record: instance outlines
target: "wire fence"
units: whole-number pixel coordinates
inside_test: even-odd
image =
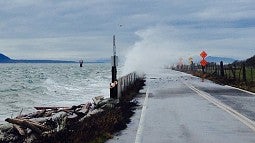
[[[223,69],[221,66],[217,65],[213,65],[209,64],[206,68],[207,72],[210,73],[214,73],[218,75],[216,76],[222,76],[228,79],[233,79],[238,81],[251,82],[255,81],[255,67],[249,66],[244,65],[246,64],[238,65],[233,65],[231,64],[223,65]],[[213,70],[211,69],[215,67],[216,67],[217,70]]]
[[[223,77],[221,78],[230,79],[236,81],[240,81],[249,83],[250,82],[255,82],[255,66],[246,66],[245,63],[239,64],[224,64],[222,61],[220,64],[212,63],[208,63],[203,70],[202,66],[197,64],[187,65],[178,66],[173,69],[186,72],[202,72],[202,70],[205,74],[209,74],[212,76]]]
[[[126,95],[129,89],[131,89],[135,86],[137,86],[136,83],[137,80],[140,80],[144,78],[144,75],[140,75],[135,72],[129,74],[124,76],[123,76],[119,78],[118,77],[118,82],[117,87],[118,85],[117,89],[118,87],[117,92],[118,90],[117,95],[117,96],[119,99]]]

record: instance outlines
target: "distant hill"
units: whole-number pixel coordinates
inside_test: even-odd
[[[53,60],[16,60],[12,59],[5,55],[0,53],[0,63],[77,63],[74,61],[69,61]]]
[[[84,62],[89,63],[111,63],[111,59],[95,59],[93,60],[91,59]]]
[[[255,64],[255,55],[245,60],[237,61],[236,61],[232,64],[238,65],[242,65],[244,62],[246,65],[247,66],[253,66],[254,68]]]
[[[69,61],[55,60],[11,60],[10,64],[11,63],[78,63],[74,61]]]
[[[0,63],[1,61],[6,62],[11,60],[11,59],[3,54],[0,53]]]
[[[249,58],[246,60],[246,64],[249,66],[255,66],[255,54],[253,57]]]
[[[223,63],[232,63],[237,60],[234,59],[232,58],[221,57],[217,57],[209,56],[207,57],[206,58],[207,62],[221,63],[219,62],[223,61]]]
[[[223,61],[223,63],[232,63],[237,60],[234,60],[236,59],[224,57],[220,57],[208,56],[207,58],[206,56],[206,61],[208,62],[221,63],[219,62]],[[195,63],[199,63],[201,61],[201,57],[200,56],[196,56],[193,58]]]

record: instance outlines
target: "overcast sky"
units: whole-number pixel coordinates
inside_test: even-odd
[[[0,0],[0,53],[3,53],[15,59],[57,59],[72,60],[102,58],[109,58],[112,54],[112,34],[116,35],[117,54],[121,57],[130,57],[130,61],[141,60],[146,55],[160,59],[168,60],[198,55],[203,50],[207,51],[208,55],[215,56],[224,56],[239,59],[243,59],[255,55],[255,0]],[[164,57],[172,57],[171,59],[163,58]]]

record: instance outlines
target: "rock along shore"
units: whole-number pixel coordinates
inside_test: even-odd
[[[112,137],[112,134],[118,131],[126,128],[126,124],[130,122],[130,118],[133,114],[133,111],[138,104],[134,99],[133,101],[134,96],[138,94],[140,89],[144,86],[144,79],[137,79],[134,84],[130,86],[125,94],[125,96],[120,99],[114,99],[108,98],[104,99],[102,96],[94,97],[93,99],[93,103],[88,102],[88,103],[70,107],[34,107],[38,110],[37,112],[19,116],[15,118],[7,118],[5,121],[9,123],[0,126],[0,143],[61,143],[81,143],[90,142],[96,143],[103,142]]]

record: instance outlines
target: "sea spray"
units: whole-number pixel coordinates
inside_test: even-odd
[[[131,48],[131,49],[126,55],[126,59],[125,64],[123,68],[123,74],[125,74],[134,71],[143,72],[147,72],[152,70],[156,68],[160,68],[165,66],[166,65],[171,65],[177,63],[180,57],[182,57],[186,59],[188,59],[188,55],[190,55],[190,53],[184,41],[182,40],[181,40],[179,31],[172,27],[162,25],[158,25],[158,26],[148,28],[148,29],[141,30],[136,32],[136,33],[140,38],[140,40],[136,42],[135,43]]]

